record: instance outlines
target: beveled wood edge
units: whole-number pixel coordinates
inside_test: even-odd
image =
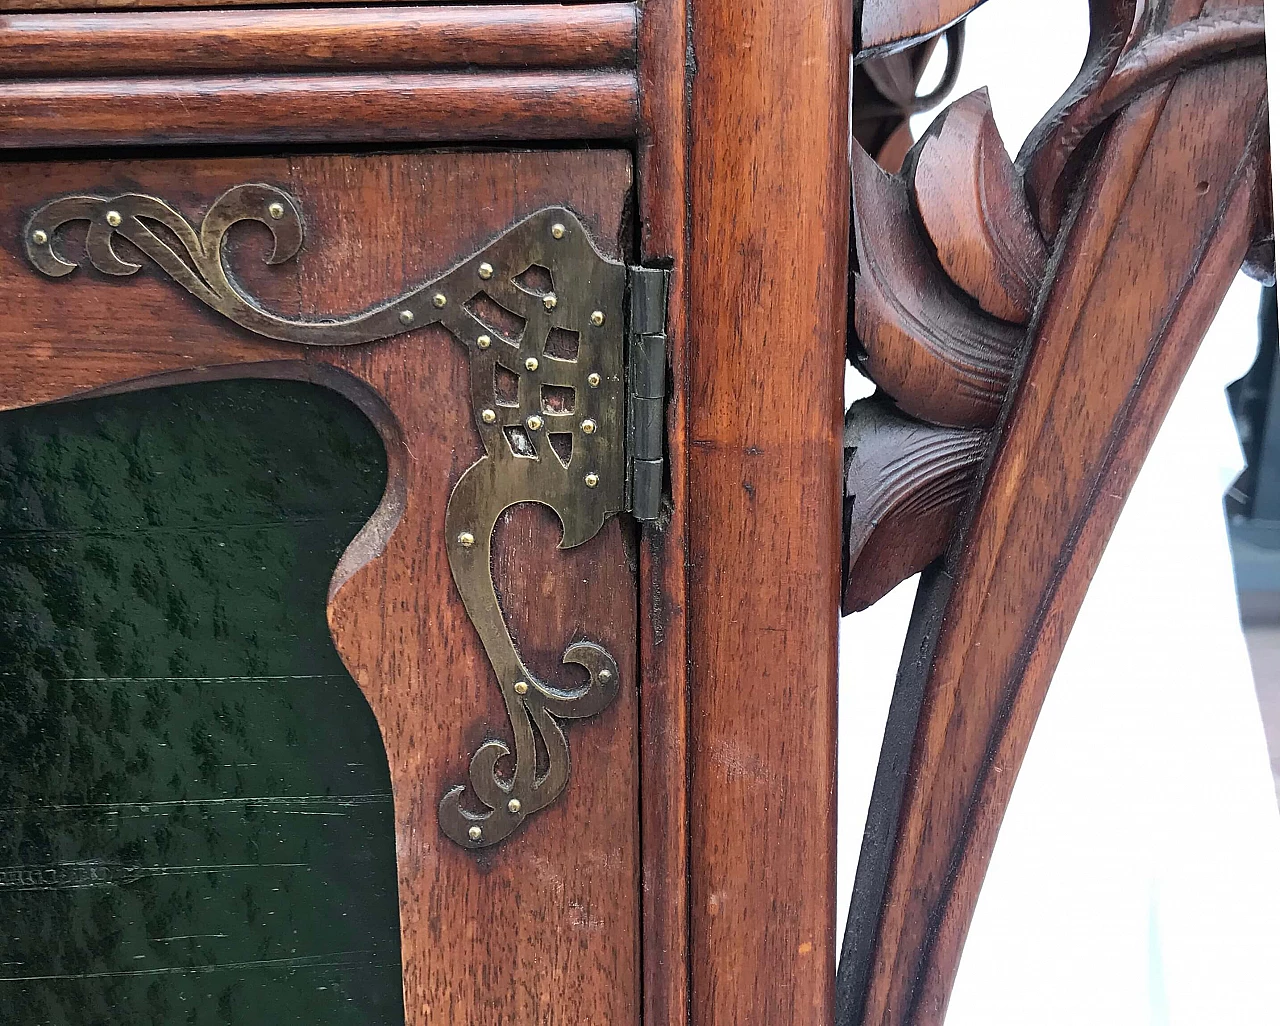
[[[861,0],[855,13],[854,41],[855,61],[860,62],[896,52],[943,33],[963,20],[987,0]],[[929,11],[917,10],[927,7]]]
[[[662,521],[643,531],[640,553],[640,749],[642,905],[642,1006],[640,1020],[643,1026],[682,1026],[689,1022],[690,976],[689,716],[688,517],[687,430],[688,352],[688,103],[689,89],[687,0],[645,0],[640,26],[641,129],[637,149],[637,183],[640,260],[672,268],[667,330],[667,354],[670,376],[667,421],[670,504],[664,508]]]
[[[309,71],[488,69],[572,69],[633,67],[636,57],[638,10],[633,3],[599,3],[572,7],[552,4],[481,7],[332,7],[313,9],[193,10],[153,12],[0,14],[0,65],[7,79],[206,74],[255,74],[267,66],[275,73]]]
[[[505,142],[594,139],[629,140],[636,135],[639,113],[639,82],[635,71],[428,73],[192,77],[136,80],[82,79],[0,82],[0,149],[139,145]]]

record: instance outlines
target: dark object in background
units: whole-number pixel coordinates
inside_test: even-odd
[[[403,1022],[393,814],[386,757],[373,715],[333,648],[325,619],[325,592],[337,558],[377,504],[385,483],[385,455],[375,430],[347,400],[314,385],[232,380],[10,412],[0,418],[0,852],[0,1022],[31,1026],[389,1026]]]

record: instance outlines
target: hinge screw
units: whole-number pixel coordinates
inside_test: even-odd
[[[521,809],[521,803],[519,799],[513,798],[508,803],[508,810],[510,814],[514,815],[519,813]]]
[[[483,350],[490,347],[491,343],[491,338],[486,334],[482,334],[477,339],[477,347]]]
[[[595,488],[599,484],[600,478],[595,472],[591,472],[585,475],[584,482],[588,488]]]
[[[490,408],[482,409],[481,416],[482,421],[486,424],[493,424],[496,420],[496,412]]]
[[[105,219],[109,226],[116,227],[122,224],[122,216],[118,211],[110,210],[106,214]]]
[[[464,548],[469,549],[473,547],[475,543],[475,537],[471,532],[463,531],[458,536],[458,543]]]
[[[471,826],[468,831],[468,837],[473,842],[478,842],[482,836],[482,829],[478,826]]]
[[[406,309],[401,311],[399,315],[399,319],[402,324],[407,326],[413,323],[414,319],[414,313],[410,310]]]
[[[32,241],[38,245],[44,245],[48,240],[48,236],[45,231],[38,229],[32,233]]]
[[[525,422],[528,429],[532,431],[539,431],[543,426],[543,421],[542,417],[536,414],[533,414],[528,417]]]
[[[595,421],[591,419],[585,419],[581,425],[581,429],[584,434],[591,435],[595,433],[597,428],[597,425]]]
[[[484,262],[479,265],[478,272],[480,278],[484,280],[488,280],[492,278],[494,269],[491,264]]]
[[[283,205],[278,202],[272,202],[268,207],[269,216],[273,219],[279,220],[284,216],[285,210]]]
[[[436,293],[433,297],[433,305],[437,308],[444,308],[447,304],[447,298],[441,293]]]
[[[565,236],[566,232],[565,226],[561,223],[554,223],[551,229],[551,234],[554,239],[560,240]]]
[[[597,373],[594,372],[589,374],[587,380],[590,387],[595,388],[599,386],[601,382],[601,376]]]
[[[526,369],[530,371],[537,371],[539,364],[537,358],[533,357],[528,357],[525,362]]]
[[[558,300],[556,295],[554,292],[546,295],[543,299],[544,308],[549,311],[556,308]]]
[[[596,310],[590,316],[591,323],[596,326],[600,326],[604,324],[605,316],[602,311]]]
[[[598,675],[601,682],[607,682],[611,680],[613,675],[611,671],[607,669],[602,669]]]
[[[516,682],[513,687],[514,691],[518,694],[522,695],[527,693],[529,689],[528,683],[522,680]]]

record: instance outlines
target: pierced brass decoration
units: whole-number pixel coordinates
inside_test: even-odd
[[[274,339],[321,347],[371,343],[439,322],[467,348],[471,363],[472,410],[486,452],[456,482],[446,511],[445,538],[454,581],[497,676],[511,725],[515,752],[502,740],[486,740],[472,757],[469,778],[482,809],[464,806],[464,784],[447,791],[439,805],[440,824],[447,837],[470,849],[499,843],[564,792],[571,758],[561,721],[592,716],[607,706],[619,690],[616,660],[598,644],[583,640],[567,647],[562,659],[588,671],[584,684],[568,690],[540,680],[522,661],[503,616],[491,575],[491,538],[500,513],[519,502],[539,502],[556,512],[563,526],[562,549],[593,539],[610,516],[625,509],[627,468],[623,323],[626,268],[599,255],[573,212],[551,207],[530,216],[444,275],[363,314],[330,321],[294,321],[265,310],[230,279],[222,262],[222,243],[232,225],[249,219],[267,226],[275,240],[269,264],[286,263],[302,249],[303,228],[298,205],[287,193],[267,184],[246,184],[232,188],[211,205],[198,229],[165,202],[148,195],[72,196],[52,201],[33,213],[24,230],[27,253],[35,268],[52,277],[66,276],[78,267],[55,250],[57,229],[71,221],[89,221],[86,252],[92,266],[109,275],[131,275],[142,269],[114,249],[115,237],[125,238],[200,301],[247,330]],[[498,368],[517,381],[514,393],[494,394]],[[573,439],[566,452],[552,446],[551,434]],[[571,390],[573,403],[557,403],[547,398]],[[546,768],[538,767],[538,737],[545,752]],[[571,356],[563,347],[566,336],[577,343]]]

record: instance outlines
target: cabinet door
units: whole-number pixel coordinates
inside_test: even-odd
[[[632,532],[619,513],[625,504],[623,322],[630,156],[622,150],[368,154],[5,163],[0,171],[0,410],[215,379],[258,378],[262,404],[281,388],[278,416],[291,418],[293,378],[339,392],[375,426],[386,454],[386,490],[333,567],[326,610],[332,642],[377,722],[390,779],[406,1023],[619,1023],[638,1020],[639,874],[636,703],[636,592]],[[62,986],[62,1002],[90,1001],[97,981],[139,974],[235,976],[257,971],[186,948],[139,948],[145,963],[0,968],[0,1009],[22,988]],[[141,846],[133,874],[88,883],[122,893],[160,865],[161,852]],[[104,795],[95,800],[145,806],[170,800],[165,794]],[[368,475],[369,448],[349,451],[352,476]],[[200,931],[180,910],[166,926],[177,936]],[[67,866],[32,864],[18,867],[68,881]],[[140,1008],[117,1007],[114,1022],[150,1021]],[[34,783],[17,781],[24,801],[40,802]],[[218,1022],[216,1002],[190,1021]],[[252,422],[271,432],[271,416],[258,409]],[[389,838],[373,838],[369,850],[390,852]]]

